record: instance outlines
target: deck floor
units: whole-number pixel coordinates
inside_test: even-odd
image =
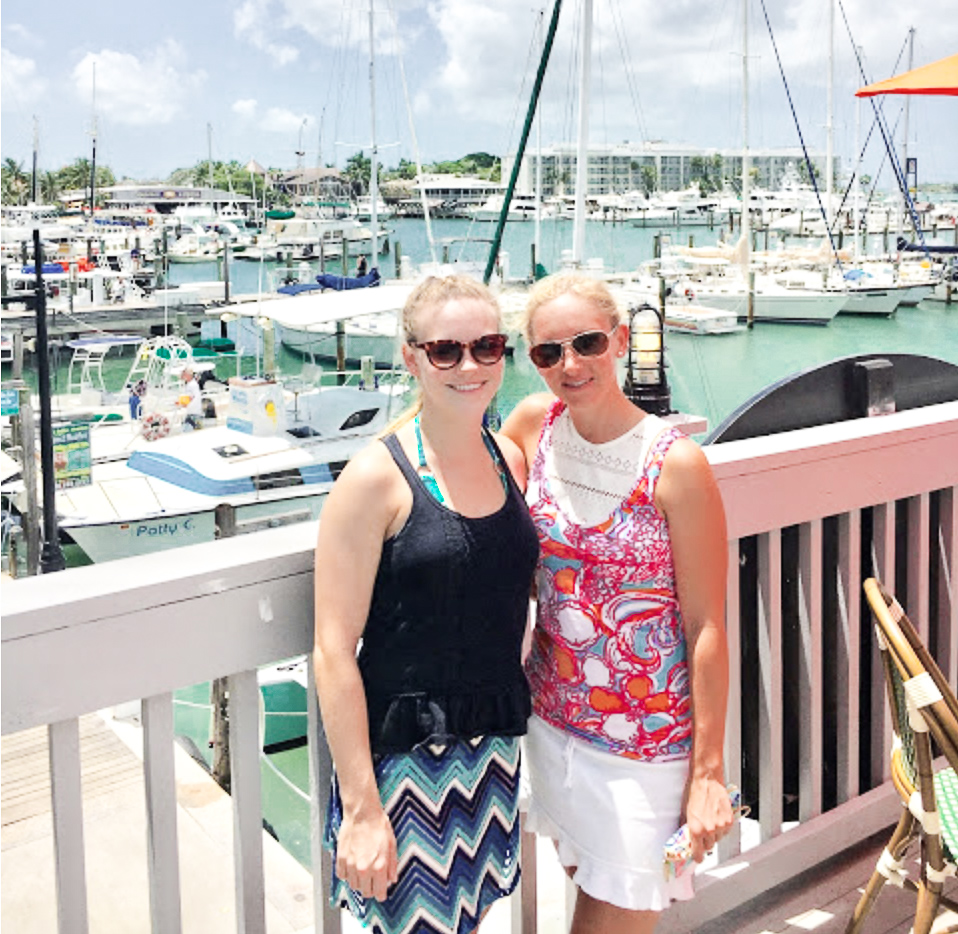
[[[699,928],[696,934],[797,934],[802,931],[813,931],[817,934],[842,934],[883,849],[892,833],[889,829],[863,841],[823,866],[797,877],[769,892],[753,903]],[[907,891],[886,884],[865,924],[863,934],[907,934],[911,931],[916,897]],[[958,914],[942,910],[933,928],[935,934],[954,928],[958,931]],[[945,887],[945,894],[958,901],[958,881],[950,879]],[[917,873],[917,862],[911,862],[908,867]]]
[[[149,930],[142,763],[135,750],[138,728],[129,724],[108,724],[97,714],[80,718],[82,773],[91,931],[104,932]],[[46,728],[3,737],[0,848],[0,920],[6,929],[31,934],[56,932],[52,835]],[[183,930],[235,931],[232,900],[231,813],[228,798],[182,750],[177,751],[177,787],[180,821]],[[862,842],[829,863],[765,894],[760,900],[699,927],[697,934],[796,934],[803,931],[831,934],[841,933],[891,831]],[[264,833],[267,876],[267,926],[270,934],[312,931],[312,889],[310,875]],[[542,934],[564,934],[565,880],[547,841],[539,841],[539,929]],[[865,927],[865,934],[908,934],[915,902],[912,894],[887,885]],[[508,903],[496,904],[483,926],[483,934],[510,932]],[[935,923],[936,934],[958,924],[958,915],[944,911]],[[958,900],[958,880],[950,879],[945,891]],[[344,932],[361,931],[360,927],[345,918]]]

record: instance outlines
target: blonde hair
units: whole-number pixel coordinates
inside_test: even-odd
[[[475,279],[458,274],[445,277],[430,276],[417,285],[406,301],[402,314],[402,338],[405,343],[417,340],[416,329],[421,311],[427,308],[444,305],[451,300],[474,299],[488,304],[496,313],[497,327],[501,326],[501,310],[495,297],[486,285]],[[416,400],[381,432],[380,438],[393,433],[416,416],[422,408],[422,394],[417,394]]]
[[[528,344],[532,344],[532,322],[535,312],[542,306],[566,294],[571,294],[591,303],[598,309],[608,314],[611,325],[616,326],[623,322],[621,313],[614,297],[604,282],[590,277],[575,273],[563,273],[546,277],[538,281],[530,291],[522,318],[522,331]]]

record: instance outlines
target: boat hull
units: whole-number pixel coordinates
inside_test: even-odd
[[[883,316],[890,316],[898,306],[905,291],[892,288],[867,289],[849,290],[847,300],[840,310],[839,314],[859,314]]]
[[[214,541],[218,537],[215,509],[210,509],[177,515],[147,516],[132,520],[89,524],[62,524],[63,529],[94,563],[159,552],[188,545]],[[328,489],[302,496],[235,506],[235,527],[243,533],[291,523],[318,519]]]
[[[844,295],[813,294],[809,295],[793,294],[764,294],[759,292],[754,295],[754,317],[755,321],[770,322],[814,324],[828,324],[847,299]],[[703,289],[696,292],[696,298],[707,306],[735,313],[740,323],[748,320],[748,296],[742,292],[707,291]]]

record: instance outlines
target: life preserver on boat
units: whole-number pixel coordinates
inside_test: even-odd
[[[168,417],[162,414],[153,412],[143,416],[141,427],[141,432],[145,439],[149,441],[153,441],[168,435],[170,430],[170,423]]]
[[[690,300],[690,301],[695,299],[695,293],[691,287],[685,289],[685,295],[686,299]]]

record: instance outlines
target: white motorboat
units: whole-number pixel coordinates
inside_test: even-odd
[[[512,198],[507,216],[507,221],[534,221],[537,213],[537,199],[532,195],[515,193]],[[494,194],[482,204],[467,210],[469,214],[474,220],[487,221],[498,221],[501,215],[504,202],[504,194]],[[553,205],[538,201],[538,210],[540,218],[553,217],[556,213]]]
[[[793,323],[827,324],[847,302],[847,294],[843,292],[831,292],[799,286],[790,287],[777,281],[771,276],[760,274],[755,277],[753,300],[754,320]],[[692,302],[697,302],[712,308],[734,312],[740,321],[748,320],[748,284],[743,276],[730,273],[723,275],[685,277],[674,283],[673,290],[685,296]]]
[[[683,304],[677,301],[666,303],[664,322],[667,330],[701,335],[711,335],[732,333],[744,330],[744,325],[740,324],[737,316],[734,312],[695,304]]]
[[[401,389],[396,383],[377,390],[340,386],[296,393],[292,402],[277,383],[240,380],[230,387],[234,398],[226,424],[167,434],[147,443],[138,433],[136,446],[121,457],[91,464],[92,484],[57,491],[56,502],[59,528],[95,562],[151,552],[273,526],[316,519],[333,482],[349,458],[382,429],[399,406]],[[18,510],[27,508],[22,479],[14,475],[3,486]],[[128,423],[116,427],[119,438],[130,435]],[[106,425],[98,433],[113,430]]]
[[[667,330],[700,335],[733,333],[744,329],[734,311],[710,307],[696,302],[682,294],[674,294],[670,291],[666,298],[664,313],[664,323]],[[646,275],[640,275],[620,286],[609,286],[623,312],[629,307],[643,302],[659,308],[659,281]]]
[[[396,353],[401,310],[415,285],[407,282],[388,282],[373,288],[354,289],[346,291],[314,292],[238,305],[231,309],[236,314],[271,320],[283,344],[305,355],[321,359],[337,359],[337,322],[342,322],[345,339],[345,357],[347,361],[359,361],[365,356],[372,356],[377,367],[392,367]]]

